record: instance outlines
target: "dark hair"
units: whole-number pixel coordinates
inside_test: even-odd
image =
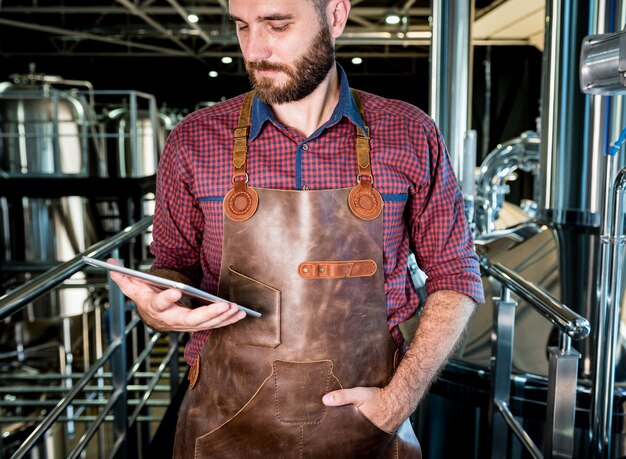
[[[328,0],[312,0],[316,9],[317,10],[320,21],[322,24],[326,24],[326,18],[325,16],[326,12],[326,8]]]

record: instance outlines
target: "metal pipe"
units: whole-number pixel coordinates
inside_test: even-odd
[[[76,445],[68,455],[68,459],[75,459],[81,456],[88,444],[88,443],[104,421],[108,413],[111,409],[113,405],[115,405],[122,394],[122,390],[118,390],[114,391],[105,407],[100,412],[94,421],[87,430],[81,437]]]
[[[496,405],[499,411],[508,425],[534,459],[543,459],[543,456],[528,434],[523,428],[510,411],[507,403],[496,401]]]
[[[36,400],[23,400],[12,400],[8,401],[4,400],[0,400],[0,406],[3,407],[45,407],[56,406],[60,400],[56,399]],[[101,399],[94,400],[88,399],[76,399],[72,401],[72,405],[82,407],[91,407],[95,406],[100,407],[107,404],[107,399]],[[154,399],[145,402],[148,406],[153,406],[166,407],[170,405],[170,400],[164,399]],[[131,399],[127,401],[129,406],[134,406],[145,403],[138,399]],[[80,416],[76,416],[71,418],[72,422]],[[34,419],[39,419],[39,417],[34,417]]]
[[[558,347],[560,352],[563,353],[569,352],[571,349],[571,338],[566,334],[560,331],[559,336],[559,345]]]
[[[115,0],[129,10],[130,13],[142,19],[165,37],[178,45],[182,49],[187,52],[190,56],[194,56],[194,51],[171,33],[161,24],[153,19],[139,7],[129,0]]]
[[[491,458],[496,459],[506,456],[506,443],[500,440],[507,437],[507,431],[504,420],[495,410],[499,403],[508,404],[510,397],[510,386],[512,367],[512,361],[514,337],[515,317],[517,302],[511,300],[510,290],[506,286],[502,285],[500,298],[496,302],[493,313],[494,329],[492,334],[491,385],[491,393],[489,409],[489,418],[491,429]]]
[[[152,224],[152,216],[148,216],[129,226],[113,237],[93,245],[67,262],[63,263],[26,283],[20,287],[0,297],[0,321],[17,312],[29,303],[84,268],[85,264],[82,260],[82,256],[97,258],[107,255],[113,250],[141,234]]]
[[[186,57],[189,57],[189,52],[181,51],[170,48],[150,45],[128,40],[120,40],[108,37],[103,35],[77,31],[69,29],[11,20],[0,18],[0,24],[31,30],[40,31],[58,35],[73,36],[83,40],[88,40],[99,41],[131,48],[138,48],[159,53],[162,55]]]
[[[626,234],[624,230],[624,196],[626,188],[626,167],[618,172],[613,187],[612,201],[607,201],[606,210],[607,218],[603,219],[603,224],[601,241],[602,247],[602,261],[600,279],[600,309],[604,314],[605,322],[602,330],[598,330],[598,356],[596,362],[595,380],[592,391],[593,404],[591,414],[593,424],[592,437],[592,445],[594,457],[601,458],[607,456],[611,449],[611,440],[613,409],[613,398],[615,374],[615,359],[619,334],[621,310],[621,285],[623,266],[623,246],[626,239]],[[614,158],[607,157],[608,164],[614,164]]]
[[[24,423],[31,422],[39,422],[42,418],[35,416],[4,416],[0,418],[0,423],[9,423],[20,422]],[[152,415],[145,415],[137,417],[136,422],[159,422],[163,420],[162,416]],[[74,421],[84,423],[91,423],[97,420],[97,416],[89,415],[85,415],[76,418]],[[113,415],[108,415],[104,418],[106,422],[111,423],[115,420]],[[65,417],[60,417],[56,420],[60,422],[66,422],[69,420]],[[14,459],[13,455],[10,459]]]
[[[538,134],[532,131],[526,131],[518,137],[498,146],[487,155],[480,166],[480,175],[477,180],[476,193],[476,230],[479,235],[488,234],[495,230],[495,222],[504,204],[504,196],[508,191],[506,180],[509,174],[518,169],[526,171],[537,171],[540,158],[540,150],[541,140]],[[539,196],[534,196],[535,200],[539,200]]]
[[[65,396],[61,399],[59,403],[40,423],[20,446],[11,459],[20,459],[26,456],[30,451],[38,442],[46,432],[48,432],[54,422],[60,417],[63,412],[84,388],[89,380],[94,376],[99,368],[103,366],[106,362],[114,353],[120,345],[120,340],[115,340],[109,346],[100,359],[87,371],[82,379],[74,385],[73,389]]]
[[[27,381],[32,380],[60,380],[68,377],[77,380],[83,377],[82,373],[76,372],[68,376],[61,373],[45,373],[29,375],[21,374],[11,374],[10,377],[11,380]],[[151,378],[154,372],[143,371],[132,374],[136,378]],[[112,374],[109,372],[98,372],[98,378],[111,378]],[[168,373],[163,375],[164,378],[169,377]],[[49,347],[56,347],[56,345],[50,345]],[[173,333],[176,338],[178,333]],[[3,375],[3,378],[7,378],[7,375]],[[101,354],[97,356],[99,358]]]
[[[581,340],[587,337],[590,332],[590,324],[586,319],[573,311],[566,306],[555,299],[541,288],[526,280],[518,274],[500,263],[491,264],[485,257],[481,257],[480,263],[483,270],[507,287],[521,298],[525,300],[535,309],[558,328],[562,332],[566,334],[575,340]]]
[[[571,0],[566,2],[558,0],[546,0],[546,40],[544,48],[544,67],[542,79],[541,163],[542,197],[540,204],[540,215],[547,221],[593,226],[599,226],[599,215],[600,207],[599,194],[591,188],[597,184],[594,165],[598,152],[587,152],[587,140],[591,131],[585,118],[590,111],[584,95],[580,93],[577,83],[579,71],[577,47],[588,31],[587,9],[583,0]]]
[[[432,0],[432,33],[430,79],[431,85],[429,107],[431,115],[440,128],[449,150],[454,170],[461,184],[466,180],[473,180],[473,177],[463,177],[464,167],[464,136],[470,125],[471,73],[472,52],[471,29],[474,13],[474,2],[467,0]],[[475,157],[466,159],[475,162]]]
[[[465,179],[461,184],[463,188],[461,189],[464,199],[464,206],[466,218],[471,227],[474,221],[475,208],[474,204],[475,200],[475,166],[477,154],[477,132],[474,130],[470,130],[465,132],[464,145],[464,158],[468,159],[464,163],[464,169],[463,176]]]
[[[26,393],[39,392],[44,393],[48,392],[53,393],[65,393],[68,389],[61,387],[39,386],[20,386],[16,387],[0,387],[0,393],[4,394],[7,393],[11,394],[14,393]],[[99,392],[110,392],[114,390],[114,386],[108,385],[103,386],[84,386],[86,391]],[[142,392],[146,391],[148,386],[145,384],[128,384],[126,387],[129,392]],[[156,387],[154,391],[163,392],[169,392],[170,388],[169,385],[162,384]]]
[[[574,434],[578,368],[578,362],[581,353],[571,349],[571,340],[565,333],[560,333],[562,347],[569,349],[565,350],[553,346],[549,347],[549,363],[548,390],[546,408],[546,424],[543,448],[544,456],[550,458],[572,458],[574,450]]]
[[[176,349],[170,347],[153,376],[146,391],[142,396],[140,401],[130,417],[129,425],[133,425],[136,420],[147,403],[149,398],[157,384],[163,375],[167,366],[169,365],[172,359],[176,354]]]
[[[597,95],[588,97],[594,107],[604,108],[604,112],[591,119],[602,157],[597,161],[599,183],[603,188],[601,192],[602,215],[600,233],[600,242],[599,275],[596,284],[598,292],[596,350],[591,396],[592,405],[590,411],[591,433],[590,446],[593,459],[609,457],[611,453],[616,356],[618,355],[618,348],[622,293],[620,287],[623,268],[621,258],[621,243],[620,238],[624,237],[622,209],[623,203],[622,189],[623,171],[617,172],[623,162],[623,156],[608,154],[610,139],[617,139],[623,127],[625,117],[622,97],[609,98]],[[622,0],[603,1],[596,0],[591,3],[594,22],[589,33],[593,36],[609,37],[612,33],[622,30],[626,17],[626,3]],[[602,60],[606,63],[612,59],[611,53],[606,52]],[[596,94],[607,93],[592,91]]]
[[[185,8],[181,6],[179,2],[175,0],[166,0],[176,11],[191,28],[195,30],[198,34],[206,43],[208,45],[212,44],[212,41],[208,35],[203,28],[196,23],[192,22],[188,19],[189,13]]]
[[[128,427],[128,407],[127,402],[128,398],[127,377],[127,337],[125,331],[125,297],[118,285],[110,278],[110,271],[107,275],[109,282],[109,328],[111,337],[120,343],[116,350],[111,357],[110,366],[112,374],[111,382],[116,391],[120,391],[120,395],[113,408],[113,412],[115,419],[113,426],[113,438],[116,442],[121,441],[124,446],[126,444]],[[119,257],[118,250],[114,249],[113,255]]]

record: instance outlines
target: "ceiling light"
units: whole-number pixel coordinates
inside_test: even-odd
[[[233,61],[232,57],[227,56],[223,56],[225,57],[222,57],[221,62],[225,64],[229,64],[233,62]]]
[[[208,73],[209,77],[214,78],[218,76],[218,72],[213,70]]]
[[[193,14],[189,14],[187,18],[187,20],[191,23],[196,23],[199,21],[199,17],[197,15]]]
[[[401,21],[401,19],[399,15],[394,13],[387,15],[385,19],[386,24],[391,25],[396,25],[400,23]]]
[[[358,57],[354,57],[351,62],[355,65],[359,65],[363,62],[362,58]]]

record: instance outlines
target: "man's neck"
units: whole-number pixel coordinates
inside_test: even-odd
[[[301,100],[284,104],[276,104],[271,106],[275,116],[282,124],[298,131],[307,138],[312,134],[330,118],[338,102],[340,90],[336,65],[329,72],[327,76],[313,92],[308,96]]]

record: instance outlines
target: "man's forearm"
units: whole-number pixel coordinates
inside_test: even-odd
[[[418,323],[413,339],[392,380],[384,390],[390,411],[400,415],[398,423],[405,419],[414,411],[438,373],[445,363],[463,334],[473,314],[476,304],[467,296],[454,291],[445,290],[436,292],[428,297]]]

